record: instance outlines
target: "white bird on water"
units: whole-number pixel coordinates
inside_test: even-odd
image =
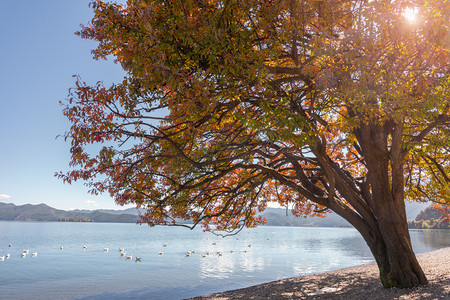
[[[83,248],[84,250],[88,248],[87,245],[84,245]]]
[[[33,252],[32,255],[32,257],[37,257],[37,252]]]
[[[186,257],[190,257],[191,256],[191,252],[189,251],[186,252]]]
[[[128,255],[127,257],[126,255],[126,260],[132,260],[132,255]]]
[[[0,261],[4,261],[5,260],[5,256],[0,256]]]
[[[60,250],[63,250],[64,247],[62,246],[60,246]]]
[[[164,252],[159,252],[160,257],[161,256],[164,255]]]
[[[12,246],[11,242],[8,246],[8,247],[12,247]]]
[[[21,254],[21,258],[25,258],[27,254],[28,253],[22,252]]]
[[[109,248],[104,248],[104,252],[108,252],[109,250]]]
[[[29,250],[24,250],[23,249],[22,254],[28,254],[29,252]]]
[[[141,262],[141,257],[136,256],[135,258],[135,262]]]
[[[10,253],[6,254],[5,258],[8,259],[10,258],[10,254],[8,254]]]

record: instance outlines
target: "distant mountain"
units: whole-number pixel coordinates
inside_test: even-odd
[[[72,210],[68,211],[55,209],[45,204],[33,205],[29,204],[17,206],[11,203],[4,203],[0,202],[0,220],[19,221],[56,221],[64,219],[70,220],[83,218],[95,222],[135,223],[138,219],[138,214],[144,211],[143,209],[130,208],[123,210],[114,210],[110,209],[98,210]],[[306,218],[293,216],[291,212],[281,208],[268,208],[260,214],[266,219],[268,226],[303,226],[326,227],[350,227],[351,225],[345,220],[334,213],[329,213],[325,218],[315,217],[308,217]],[[421,210],[426,208],[429,204],[425,203],[406,203],[406,208],[408,220],[414,220]]]
[[[0,203],[0,220],[19,221],[57,221],[63,219],[72,219],[75,217],[88,219],[97,222],[108,222],[131,223],[135,223],[138,219],[137,213],[135,214],[119,213],[108,213],[101,211],[83,211],[79,210],[71,211],[60,210],[50,207],[45,204],[33,205],[29,204],[17,206],[11,203]]]
[[[327,214],[325,218],[315,217],[308,217],[306,218],[293,216],[291,212],[285,209],[281,208],[268,208],[260,215],[266,218],[267,224],[265,225],[272,226],[302,226],[325,227],[352,227],[346,220],[334,213]],[[431,204],[427,203],[415,202],[406,202],[405,204],[407,217],[408,221],[414,220],[419,213]]]
[[[129,209],[120,210],[108,209],[88,210],[82,210],[74,209],[76,210],[71,210],[71,212],[82,213],[92,213],[96,211],[99,211],[105,213],[117,215],[124,214],[136,215],[136,216],[145,211],[141,209],[131,208],[127,208]]]
[[[29,204],[18,206],[11,203],[0,203],[0,220],[27,221],[56,221],[60,218],[69,218],[75,216],[75,215],[65,211],[56,209],[49,206],[45,204],[33,205]]]
[[[434,205],[431,205],[425,209],[418,214],[414,221],[409,221],[408,224],[409,228],[420,229],[450,229],[450,223],[445,221],[443,217],[443,212],[435,208],[434,209]]]
[[[417,221],[422,221],[429,220],[433,219],[436,220],[440,219],[443,215],[443,213],[439,210],[435,208],[434,209],[434,205],[431,205],[424,210],[419,213],[415,219]]]
[[[323,227],[351,227],[351,225],[344,219],[334,213],[328,213],[325,218],[315,217],[297,217],[293,215],[291,211],[281,208],[268,208],[260,215],[265,218],[267,222],[266,225],[269,226],[300,226]]]

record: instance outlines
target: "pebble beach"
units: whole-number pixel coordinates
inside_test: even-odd
[[[369,264],[356,266],[323,273],[285,279],[240,289],[228,291],[192,298],[190,300],[222,300],[241,299],[245,300],[274,299],[342,299],[350,300],[377,299],[377,300],[390,299],[450,299],[450,247],[426,253],[418,254],[417,257],[429,281],[430,284],[411,289],[384,289],[381,284],[376,264]]]

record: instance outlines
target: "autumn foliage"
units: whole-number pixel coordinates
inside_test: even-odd
[[[433,208],[440,211],[442,214],[442,216],[438,219],[443,220],[443,222],[449,223],[450,221],[450,214],[449,209],[450,211],[450,206],[448,205],[443,206],[443,205],[436,204]]]
[[[130,1],[125,5],[92,1],[95,17],[77,33],[82,37],[98,41],[98,47],[92,51],[95,59],[105,59],[112,55],[128,74],[122,82],[105,88],[101,82],[90,86],[77,77],[63,112],[71,122],[71,129],[64,135],[71,143],[71,172],[57,174],[66,181],[86,180],[93,193],[109,192],[119,204],[134,204],[146,210],[140,221],[150,224],[174,225],[188,219],[209,229],[233,231],[265,222],[257,215],[271,203],[292,207],[296,215],[322,215],[330,209],[350,222],[363,236],[377,259],[383,285],[404,287],[427,283],[411,249],[404,208],[404,199],[450,203],[450,183],[449,17],[450,9],[449,1],[356,1],[236,0]],[[412,7],[418,11],[418,20],[414,24],[403,16],[405,9]]]

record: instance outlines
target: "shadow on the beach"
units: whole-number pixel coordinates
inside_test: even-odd
[[[443,289],[450,284],[450,278],[443,278],[437,283],[433,282],[427,285],[412,289],[384,289],[381,284],[378,276],[369,276],[356,272],[348,272],[343,274],[320,274],[316,276],[301,277],[282,280],[247,288],[194,298],[192,298],[197,300],[216,299],[218,300],[233,299],[257,300],[268,299],[356,299],[360,300],[367,299],[393,299],[402,296],[402,299],[422,299],[426,300],[439,299],[448,299],[448,293]]]

